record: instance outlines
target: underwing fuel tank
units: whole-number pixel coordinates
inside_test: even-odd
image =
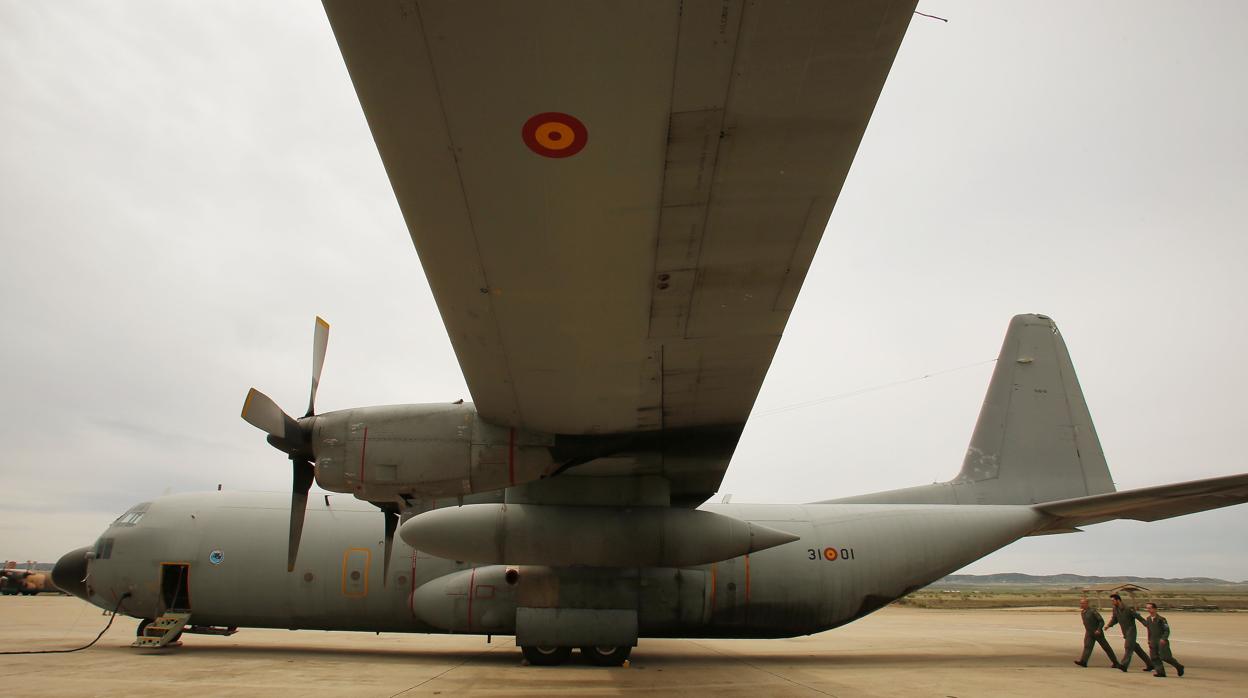
[[[484,564],[611,567],[690,567],[728,559],[798,540],[798,535],[706,511],[664,507],[581,507],[522,504],[475,504],[429,510],[410,519],[399,528],[400,537],[415,549],[442,558]]]

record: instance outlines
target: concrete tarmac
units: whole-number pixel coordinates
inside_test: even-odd
[[[111,696],[155,695],[167,691],[196,696],[275,695],[325,696],[518,695],[712,694],[722,696],[1047,696],[1248,695],[1248,613],[1166,613],[1172,625],[1174,654],[1189,667],[1186,677],[1155,678],[1140,670],[1138,657],[1128,675],[1110,668],[1099,647],[1086,670],[1072,664],[1082,646],[1078,610],[1032,609],[950,611],[890,607],[848,626],[813,636],[784,640],[642,640],[628,668],[601,669],[576,661],[557,668],[525,667],[511,637],[496,637],[491,645],[476,636],[441,636],[243,629],[232,637],[186,635],[180,648],[158,651],[130,649],[137,621],[120,616],[96,646],[74,654],[0,655],[0,685],[24,695]],[[100,610],[70,596],[0,597],[0,650],[71,648],[89,642],[107,621]],[[1117,649],[1122,639],[1114,628],[1109,637]]]

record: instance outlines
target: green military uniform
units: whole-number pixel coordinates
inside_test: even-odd
[[[1103,618],[1097,609],[1089,608],[1081,610],[1081,616],[1085,631],[1083,647],[1083,652],[1078,663],[1086,666],[1092,652],[1094,643],[1099,644],[1111,661],[1111,665],[1118,666],[1118,660],[1113,650],[1105,638],[1103,630],[1105,626]]]
[[[1124,655],[1119,664],[1125,671],[1129,666],[1133,658],[1133,652],[1139,655],[1149,668],[1151,668],[1151,660],[1137,641],[1136,619],[1140,617],[1134,608],[1127,606],[1124,602],[1114,607],[1110,623],[1105,628],[1111,628],[1116,624],[1120,626],[1124,642]]]
[[[1175,659],[1171,651],[1169,640],[1170,630],[1167,620],[1161,614],[1150,617],[1139,617],[1140,621],[1148,628],[1148,641],[1151,659],[1155,673],[1159,676],[1165,676],[1164,664],[1168,663],[1176,668],[1181,677],[1184,671],[1184,666]]]

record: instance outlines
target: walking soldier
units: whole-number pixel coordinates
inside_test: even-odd
[[[1138,654],[1145,664],[1144,671],[1151,671],[1153,667],[1149,657],[1137,641],[1137,634],[1136,619],[1143,620],[1133,607],[1125,605],[1118,593],[1109,595],[1114,608],[1111,619],[1106,629],[1119,625],[1124,639],[1124,654],[1117,668],[1126,673],[1133,658],[1133,653]]]
[[[1158,614],[1156,605],[1150,602],[1146,606],[1148,617],[1141,619],[1148,630],[1148,639],[1151,661],[1155,671],[1154,677],[1165,677],[1165,663],[1171,664],[1177,671],[1178,676],[1183,677],[1185,667],[1175,659],[1171,651],[1169,640],[1170,630],[1167,620],[1162,616]]]
[[[1082,656],[1073,663],[1082,667],[1087,667],[1087,663],[1093,650],[1094,643],[1099,644],[1111,661],[1112,668],[1120,668],[1116,655],[1104,636],[1104,622],[1103,618],[1097,609],[1090,608],[1088,600],[1085,598],[1080,600],[1081,619],[1085,630]]]

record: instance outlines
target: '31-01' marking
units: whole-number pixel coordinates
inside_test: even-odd
[[[856,559],[854,548],[844,548],[826,547],[821,550],[811,549],[807,550],[808,560],[817,560],[821,559],[829,561],[835,561],[840,560],[851,561]]]

